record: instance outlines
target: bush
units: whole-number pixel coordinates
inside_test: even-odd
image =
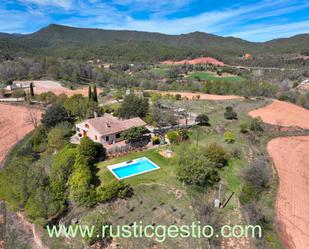
[[[152,138],[152,143],[155,145],[160,144],[160,137],[156,135],[153,137]]]
[[[254,190],[254,188],[251,184],[247,183],[243,185],[239,198],[239,200],[242,205],[246,204],[250,202],[255,198],[256,194]]]
[[[243,133],[247,133],[249,129],[249,125],[247,123],[244,123],[240,124],[240,132]]]
[[[240,159],[241,157],[241,150],[238,148],[234,148],[230,153],[232,157],[236,159]]]
[[[185,140],[189,139],[189,137],[188,130],[186,129],[178,129],[177,132],[180,137],[181,142],[182,141],[186,141]]]
[[[234,143],[235,141],[235,136],[233,132],[229,131],[228,131],[224,133],[224,138],[227,143]]]
[[[250,126],[250,130],[256,132],[260,132],[264,131],[263,124],[263,123],[262,119],[259,117],[255,118],[254,117],[251,121]]]
[[[261,191],[267,188],[268,187],[270,175],[267,168],[267,163],[265,159],[260,157],[261,158],[256,158],[252,161],[250,166],[246,168],[244,175],[244,179],[254,187],[257,191]]]
[[[166,133],[168,140],[169,138],[170,143],[174,143],[175,144],[179,143],[181,139],[180,140],[180,135],[175,131],[170,131]]]
[[[196,118],[196,120],[194,120],[200,124],[198,125],[207,126],[209,125],[209,119],[207,115],[205,114],[199,114]]]
[[[103,185],[99,186],[96,191],[97,195],[97,201],[102,203],[113,200],[117,198],[121,198],[123,199],[129,197],[131,197],[133,194],[133,189],[127,184],[122,183],[124,182],[119,182],[113,181],[113,182]]]
[[[96,211],[89,213],[88,211],[86,214],[81,220],[81,225],[84,226],[93,227],[94,229],[93,228],[92,234],[101,234],[102,232],[102,227],[108,225],[110,227],[111,223],[108,218],[108,214],[100,211],[101,212],[94,212]],[[87,235],[83,237],[83,239],[88,246],[99,243],[99,248],[106,248],[109,242],[110,243],[111,242],[111,238],[109,236],[109,227],[106,227],[105,234],[105,236],[88,236],[88,234],[85,234]]]
[[[237,114],[233,109],[231,106],[227,106],[225,110],[225,111],[224,115],[225,119],[230,120],[237,119]]]
[[[208,145],[206,148],[206,153],[205,153],[207,157],[210,161],[214,162],[217,168],[221,168],[227,165],[228,161],[228,156],[225,150],[221,146],[216,143],[215,143]]]
[[[181,100],[182,98],[181,94],[176,94],[175,97],[176,100]]]

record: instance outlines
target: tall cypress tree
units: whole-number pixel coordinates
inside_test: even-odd
[[[88,93],[88,99],[91,100],[92,100],[92,92],[91,87],[89,84]]]
[[[33,84],[31,81],[30,86],[30,93],[31,97],[34,97],[34,93]]]
[[[98,102],[97,92],[97,88],[95,84],[94,86],[93,93],[93,100],[94,102]]]

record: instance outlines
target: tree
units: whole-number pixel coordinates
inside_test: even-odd
[[[34,97],[34,93],[33,82],[31,82],[30,85],[30,93],[31,97]]]
[[[106,151],[102,144],[94,142],[89,138],[87,137],[83,137],[80,142],[79,146],[78,147],[78,154],[85,159],[85,160],[88,164],[92,164],[96,162],[100,159],[104,160],[106,156]]]
[[[229,120],[236,119],[237,119],[237,114],[233,109],[231,106],[227,106],[225,110],[224,117]]]
[[[94,85],[93,94],[92,98],[94,102],[98,102],[97,89],[96,85]]]
[[[202,148],[200,147],[186,146],[182,146],[179,152],[177,152],[176,160],[178,165],[177,176],[179,180],[189,185],[206,186],[210,186],[219,181],[220,179],[215,163],[211,162],[206,156]]]
[[[122,137],[133,147],[140,147],[144,146],[148,143],[150,139],[149,136],[144,136],[144,135],[147,131],[148,130],[144,127],[133,127],[128,130],[122,133]]]
[[[62,105],[58,104],[52,104],[54,105],[50,106],[42,116],[42,120],[41,120],[44,125],[49,128],[53,127],[59,123],[67,121],[69,121],[69,116],[66,110]]]
[[[142,118],[145,117],[148,111],[149,105],[148,100],[147,98],[139,97],[133,94],[132,94],[125,96],[125,97],[118,111],[119,116],[123,118],[127,118],[140,117]]]
[[[89,84],[88,89],[88,99],[89,101],[92,100],[92,96],[93,98],[92,93],[91,87]]]
[[[205,114],[200,114],[196,117],[195,121],[199,123],[199,125],[206,126],[210,125],[209,124],[209,119],[207,115]]]
[[[39,111],[32,108],[27,107],[27,116],[25,117],[25,121],[28,125],[29,124],[33,125],[34,128],[38,128],[37,127],[39,123],[40,118],[40,114]]]
[[[86,114],[87,115],[89,101],[84,97],[80,94],[76,94],[64,101],[64,106],[67,111],[73,116],[77,116],[80,119],[86,118]]]

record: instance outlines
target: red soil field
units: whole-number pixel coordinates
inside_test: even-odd
[[[302,249],[309,248],[309,154],[309,136],[295,136],[293,137],[283,137],[274,139],[269,142],[267,146],[267,150],[271,156],[280,179],[279,184],[279,190],[277,195],[276,208],[276,212],[279,223],[279,229],[281,230],[282,238],[287,248],[294,249]],[[308,118],[307,121],[309,123]]]
[[[6,155],[9,150],[29,132],[34,129],[34,126],[29,122],[27,120],[29,116],[29,109],[40,119],[42,112],[37,109],[30,109],[26,107],[22,106],[17,106],[5,104],[0,104],[0,162],[2,162]]]
[[[275,100],[271,104],[259,109],[249,112],[250,117],[261,117],[264,122],[274,125],[278,125],[288,127],[297,127],[305,129],[309,129],[309,111],[303,108],[293,104],[286,102]]]
[[[186,97],[189,99],[193,99],[194,96],[196,98],[199,94],[201,100],[228,100],[241,98],[241,97],[233,95],[217,95],[201,93],[182,92],[177,92],[163,91],[149,90],[145,90],[148,92],[157,92],[163,95],[169,95],[167,94],[173,95],[180,94],[183,98]]]
[[[211,57],[202,57],[198,58],[189,60],[173,61],[169,60],[161,62],[163,63],[161,64],[173,65],[186,64],[190,64],[194,65],[199,64],[213,64],[219,66],[224,66],[224,63],[218,60]]]

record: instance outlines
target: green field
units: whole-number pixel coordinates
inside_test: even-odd
[[[234,82],[240,82],[245,80],[246,79],[240,76],[236,76],[220,77],[214,76],[206,72],[194,72],[196,73],[191,73],[186,77],[189,79],[196,79],[196,77],[200,78],[202,80],[218,80]]]

